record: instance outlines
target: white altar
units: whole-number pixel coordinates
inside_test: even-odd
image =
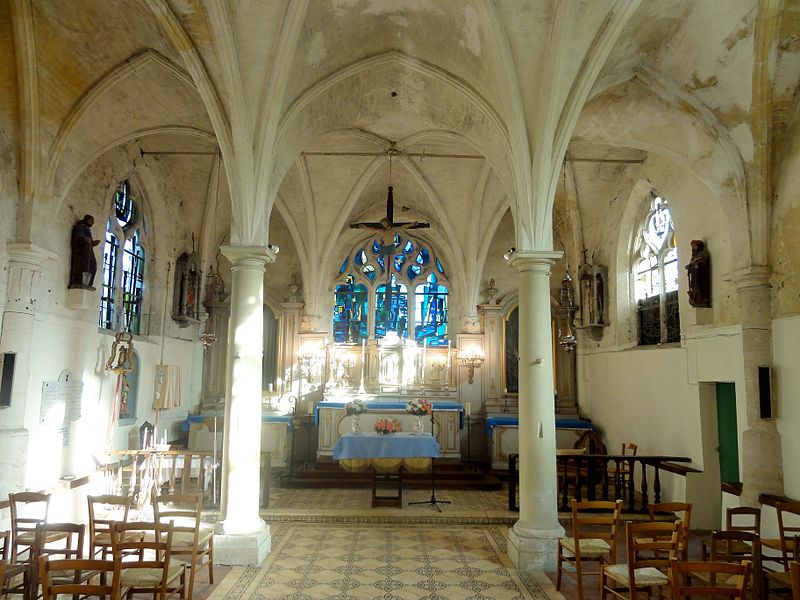
[[[351,432],[353,418],[346,415],[344,406],[349,399],[338,396],[334,399],[326,399],[319,403],[315,410],[315,422],[318,428],[318,442],[317,457],[332,457],[334,446],[342,435]],[[457,403],[426,397],[433,405],[433,434],[440,444],[440,458],[461,459],[460,440],[464,417],[463,406]],[[418,418],[405,411],[405,404],[412,396],[373,396],[365,395],[369,412],[360,416],[363,432],[373,431],[375,423],[381,418],[388,417],[395,419],[402,425],[403,431],[411,432]],[[423,417],[424,431],[431,433],[431,417]]]

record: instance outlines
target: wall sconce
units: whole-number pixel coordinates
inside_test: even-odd
[[[461,351],[459,354],[459,358],[462,364],[468,368],[468,383],[472,384],[474,380],[474,370],[481,367],[485,359],[483,352],[477,348],[472,348],[470,349]]]

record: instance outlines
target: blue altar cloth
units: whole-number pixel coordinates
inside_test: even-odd
[[[385,410],[405,410],[407,402],[367,402],[367,409],[376,411]],[[459,428],[463,430],[464,412],[464,408],[461,404],[452,402],[435,402],[433,405],[433,411],[446,410],[460,410]],[[314,420],[315,426],[319,427],[319,412],[320,408],[343,408],[347,402],[323,400],[317,404],[314,410]]]
[[[333,456],[335,460],[377,458],[438,457],[440,451],[438,442],[429,434],[416,435],[408,433],[380,434],[373,433],[364,434],[346,434],[340,437],[333,449]]]
[[[593,424],[589,421],[577,419],[556,419],[556,429],[569,429],[594,430]],[[486,430],[490,437],[493,433],[493,428],[497,426],[509,425],[512,426],[518,426],[518,417],[505,416],[503,417],[488,417],[485,422]]]
[[[204,415],[189,415],[182,423],[182,432],[188,432],[190,423],[204,423],[208,419],[213,419],[214,416],[220,417],[224,417],[224,414],[206,414]],[[261,420],[263,422],[276,422],[285,423],[288,428],[292,424],[292,415],[262,415]]]

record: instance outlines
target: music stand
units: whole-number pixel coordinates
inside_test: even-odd
[[[420,505],[428,505],[440,512],[442,512],[438,504],[451,504],[451,502],[446,500],[438,500],[435,495],[435,458],[431,456],[431,496],[429,500],[423,501],[409,502],[407,506]],[[434,432],[434,417],[433,404],[431,404],[431,436]]]

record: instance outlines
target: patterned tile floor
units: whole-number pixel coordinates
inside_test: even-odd
[[[272,525],[273,551],[260,568],[234,568],[209,596],[210,600],[279,599],[306,600],[353,600],[372,599],[393,600],[541,600],[560,597],[544,575],[520,575],[505,556],[506,528],[502,526],[441,526],[389,525],[374,526],[279,523]]]

